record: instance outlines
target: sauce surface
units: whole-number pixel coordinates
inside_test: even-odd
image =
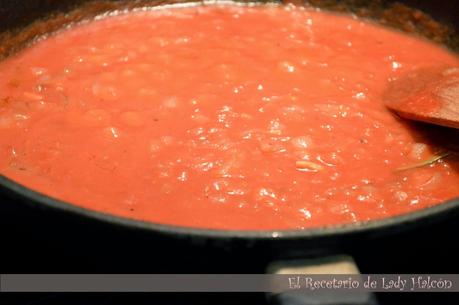
[[[459,160],[452,155],[426,166],[415,167],[441,152],[431,141],[442,133],[427,136],[424,131],[401,120],[385,109],[382,100],[388,81],[418,68],[440,65],[459,66],[459,57],[431,43],[354,18],[301,8],[276,6],[249,7],[230,5],[170,8],[132,12],[81,24],[42,40],[0,63],[0,173],[32,189],[86,208],[135,219],[184,226],[225,229],[296,229],[371,220],[402,214],[443,202],[459,195]]]

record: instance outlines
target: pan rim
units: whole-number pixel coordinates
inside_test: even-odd
[[[301,229],[261,230],[233,230],[190,227],[144,221],[97,211],[86,208],[40,193],[18,183],[0,174],[0,194],[4,193],[5,190],[15,197],[30,204],[39,204],[38,208],[47,208],[92,220],[109,225],[164,235],[208,239],[239,239],[262,240],[309,239],[315,239],[331,237],[370,233],[388,233],[406,225],[419,225],[426,224],[431,218],[453,217],[455,211],[459,213],[459,197],[440,203],[430,207],[399,215],[370,221]],[[16,202],[12,204],[20,204]]]

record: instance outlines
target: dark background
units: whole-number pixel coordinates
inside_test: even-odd
[[[264,273],[267,265],[272,259],[272,253],[265,249],[235,250],[185,244],[179,241],[157,240],[147,240],[141,247],[138,240],[126,243],[126,236],[116,234],[108,235],[91,234],[92,227],[88,227],[89,232],[83,228],[72,233],[54,226],[52,234],[27,224],[35,222],[17,214],[17,225],[13,224],[15,220],[1,221],[1,256],[0,273]],[[439,224],[409,232],[354,244],[341,251],[354,257],[362,273],[440,274],[449,273],[459,273],[459,245],[457,236],[459,227],[458,219],[454,218]],[[52,305],[57,304],[77,305],[172,304],[267,304],[264,294],[189,294],[64,294],[11,294],[1,293],[0,304]],[[377,295],[381,305],[440,305],[459,304],[459,294],[445,293],[386,293]]]

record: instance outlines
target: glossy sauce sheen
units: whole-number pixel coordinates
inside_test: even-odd
[[[388,81],[416,68],[433,65],[459,65],[458,58],[436,45],[351,17],[293,7],[247,7],[230,5],[147,10],[118,15],[79,25],[43,40],[0,64],[0,173],[35,190],[89,209],[140,220],[185,226],[226,229],[293,229],[364,221],[398,215],[434,205],[459,195],[459,161],[453,156],[426,167],[401,171],[397,169],[427,160],[436,152],[422,132],[404,123],[383,107],[382,96]]]

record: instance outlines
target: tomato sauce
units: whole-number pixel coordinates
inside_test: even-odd
[[[149,9],[111,15],[77,25],[43,39],[0,63],[0,173],[34,190],[85,208],[138,220],[192,227],[226,229],[296,229],[365,221],[398,215],[438,204],[459,195],[459,161],[452,153],[425,166],[425,161],[441,152],[421,128],[402,121],[384,107],[383,96],[388,82],[415,69],[435,65],[459,66],[458,57],[437,45],[360,19],[298,7],[268,6],[207,5],[175,8]]]

